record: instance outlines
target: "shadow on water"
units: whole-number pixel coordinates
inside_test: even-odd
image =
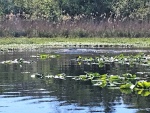
[[[0,112],[10,113],[15,112],[30,113],[28,112],[45,113],[75,113],[79,112],[84,113],[98,113],[96,112],[105,113],[127,113],[125,112],[132,113],[146,113],[150,112],[150,106],[149,104],[150,100],[150,96],[145,97],[135,93],[131,93],[127,94],[123,93],[118,89],[111,89],[105,88],[95,87],[88,83],[84,82],[75,81],[70,78],[63,80],[51,78],[32,78],[31,75],[35,73],[40,73],[44,76],[49,75],[54,75],[60,73],[66,73],[67,76],[77,76],[82,74],[86,71],[91,72],[98,72],[101,74],[109,73],[110,74],[117,74],[119,75],[127,72],[135,74],[138,71],[149,71],[148,67],[130,67],[123,65],[106,65],[100,68],[96,65],[89,66],[85,64],[79,65],[71,60],[75,58],[79,55],[86,56],[91,56],[93,57],[97,55],[104,55],[102,54],[111,55],[116,55],[116,53],[110,53],[108,52],[104,53],[91,54],[91,52],[87,54],[79,53],[72,54],[70,53],[60,53],[60,58],[52,58],[42,59],[36,55],[43,53],[54,54],[59,54],[57,49],[57,52],[53,51],[53,53],[49,53],[48,50],[46,52],[42,51],[37,51],[31,52],[33,51],[17,52],[10,52],[0,53],[0,62],[8,60],[13,60],[18,58],[22,58],[28,61],[33,61],[26,64],[0,64]],[[138,54],[136,53],[128,52],[124,52],[124,54]]]

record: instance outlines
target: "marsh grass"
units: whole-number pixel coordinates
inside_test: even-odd
[[[134,20],[121,21],[109,22],[105,20],[96,20],[98,21],[90,20],[84,20],[74,21],[68,20],[70,21],[55,22],[51,22],[44,20],[25,20],[18,19],[14,20],[9,20],[1,21],[0,24],[0,37],[30,37],[45,37],[49,38],[60,37],[67,37],[65,38],[72,37],[81,37],[79,38],[88,37],[107,37],[105,38],[114,37],[128,37],[133,38],[146,37],[150,37],[150,26],[149,21],[145,21],[147,20],[141,22]]]

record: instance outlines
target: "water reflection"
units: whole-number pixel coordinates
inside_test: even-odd
[[[95,65],[91,66],[83,64],[84,65],[78,65],[71,60],[79,55],[73,54],[62,54],[60,58],[46,59],[42,59],[30,56],[34,55],[35,56],[40,52],[14,52],[12,53],[6,53],[0,54],[0,62],[6,60],[13,60],[17,58],[23,58],[26,60],[30,60],[34,61],[30,64],[22,64],[22,67],[18,64],[0,64],[0,112],[4,112],[8,113],[17,112],[28,113],[32,112],[41,113],[41,112],[48,113],[65,113],[63,112],[71,113],[75,113],[79,112],[84,113],[94,113],[98,112],[107,113],[124,113],[128,112],[133,113],[146,113],[150,112],[150,107],[149,103],[150,99],[150,96],[144,97],[135,93],[131,93],[127,94],[123,93],[118,89],[111,89],[95,87],[90,84],[72,80],[70,77],[65,80],[53,79],[47,79],[45,78],[41,79],[35,78],[31,78],[31,74],[36,73],[41,73],[45,75],[52,74],[65,73],[69,76],[76,76],[85,72],[83,71],[98,72],[101,74],[107,73],[116,74],[122,74],[128,72],[135,74],[138,71],[144,71],[148,70],[147,67],[138,66],[136,67],[130,67],[123,65],[106,65],[101,68]]]

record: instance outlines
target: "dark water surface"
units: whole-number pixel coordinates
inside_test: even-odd
[[[37,54],[44,53],[49,53],[49,51],[38,51],[31,52],[0,52],[0,62],[8,60],[13,60],[18,58],[22,58],[28,61],[32,61],[32,64],[21,64],[23,65],[15,64],[4,64],[0,63],[0,113],[150,113],[150,95],[145,97],[134,93],[130,94],[126,94],[122,93],[119,89],[110,89],[106,88],[102,89],[99,87],[95,87],[90,84],[72,80],[70,77],[65,80],[61,80],[49,78],[42,78],[44,79],[36,78],[32,78],[31,75],[35,73],[42,73],[44,76],[49,75],[53,75],[61,73],[65,73],[68,76],[76,76],[84,73],[84,71],[97,72],[101,74],[107,73],[112,74],[123,74],[128,72],[134,74],[140,71],[150,71],[150,67],[131,67],[129,68],[125,66],[113,66],[107,65],[102,68],[96,66],[82,65],[78,65],[70,59],[73,59],[79,55],[89,56],[102,55],[100,54],[115,55],[119,53],[110,53],[110,51],[95,54],[91,53],[87,54],[78,53],[72,54],[74,53],[64,52],[60,53],[60,58],[43,59],[37,58]],[[55,53],[59,54],[60,49]],[[126,54],[132,54],[134,53],[129,53],[123,52]]]

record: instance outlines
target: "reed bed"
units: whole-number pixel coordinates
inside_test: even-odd
[[[107,37],[105,38],[114,37],[124,37],[133,38],[146,37],[150,37],[150,25],[149,21],[130,20],[126,21],[119,21],[121,20],[116,21],[112,21],[112,22],[104,20],[95,20],[97,21],[91,20],[79,20],[73,21],[69,20],[58,22],[51,22],[44,20],[25,20],[17,19],[17,18],[13,20],[5,20],[0,22],[0,37],[23,37],[21,36],[28,37],[44,37],[48,38],[63,37],[69,38],[67,37],[81,37],[79,38],[86,37]]]

